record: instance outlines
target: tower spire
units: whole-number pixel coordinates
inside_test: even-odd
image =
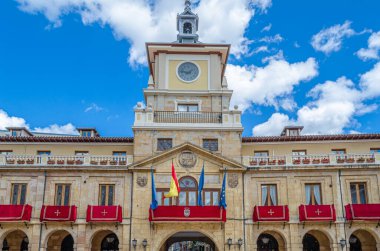
[[[198,43],[198,33],[197,35],[198,27],[198,15],[194,14],[191,9],[191,0],[185,0],[185,8],[183,13],[177,15],[177,31],[179,32],[177,36],[177,42],[180,43]]]

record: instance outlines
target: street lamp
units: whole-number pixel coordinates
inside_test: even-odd
[[[143,245],[145,251],[146,248],[148,243],[146,239],[145,238],[142,242],[142,247]]]
[[[230,238],[227,239],[227,244],[229,248],[229,250],[232,244],[232,239]]]
[[[135,250],[137,245],[137,240],[135,239],[132,240],[132,245]]]
[[[341,247],[342,251],[346,245],[346,240],[345,239],[341,239],[339,243]]]
[[[239,250],[243,244],[243,240],[240,238],[239,237],[238,242]]]

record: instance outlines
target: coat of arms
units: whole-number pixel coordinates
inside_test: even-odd
[[[232,174],[228,174],[228,184],[230,188],[236,188],[238,184],[238,174],[230,173]]]
[[[185,217],[189,217],[190,215],[190,208],[187,208],[187,206],[184,210],[184,215]]]
[[[140,175],[142,176],[138,176],[137,179],[137,184],[141,187],[145,187],[147,184],[147,180],[148,180],[146,176],[144,175]]]
[[[191,168],[195,166],[197,158],[195,154],[193,152],[189,151],[184,151],[180,153],[179,158],[179,162],[182,167],[187,168]]]

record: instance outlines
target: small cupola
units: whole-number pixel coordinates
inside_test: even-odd
[[[190,0],[186,0],[185,3],[185,8],[183,13],[177,15],[177,31],[179,32],[177,36],[177,42],[180,43],[198,43],[199,36],[197,35],[199,20],[198,15],[194,14],[191,10],[191,2]]]
[[[79,133],[81,137],[100,137],[99,133],[97,132],[96,128],[77,128],[77,130]]]
[[[285,128],[284,126],[283,132],[282,130],[281,136],[301,136],[301,131],[302,131],[304,127],[302,126],[286,126]]]
[[[14,137],[24,137],[33,136],[33,135],[27,128],[23,127],[7,127],[6,129],[9,131],[11,136]]]

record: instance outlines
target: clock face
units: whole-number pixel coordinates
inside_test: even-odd
[[[200,73],[200,71],[197,65],[191,62],[185,62],[180,65],[179,66],[177,72],[178,76],[182,81],[187,82],[191,82],[195,81],[198,77]]]

